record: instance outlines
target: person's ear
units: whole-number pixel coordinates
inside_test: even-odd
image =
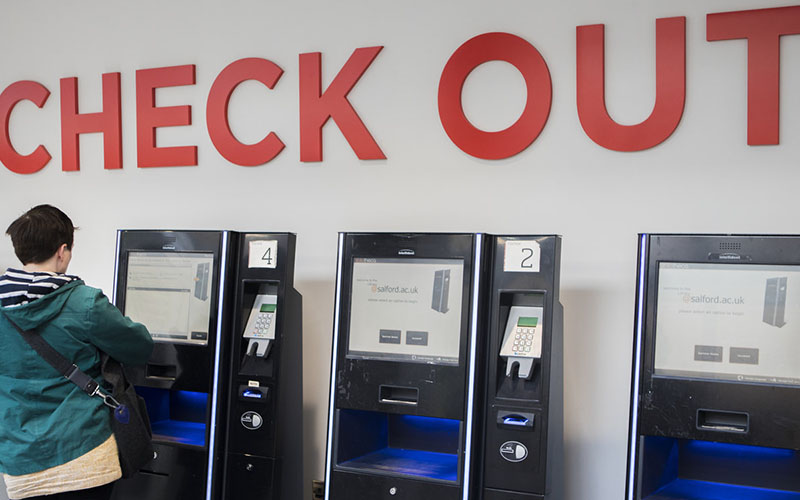
[[[65,243],[61,245],[57,251],[57,254],[58,258],[63,260],[65,258],[65,254],[69,249],[66,243]]]

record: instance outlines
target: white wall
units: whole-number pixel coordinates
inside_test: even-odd
[[[236,230],[288,230],[298,233],[297,287],[304,296],[306,480],[322,477],[337,234],[338,230],[467,231],[563,234],[562,298],[565,308],[565,402],[567,498],[573,500],[621,498],[624,491],[637,232],[717,232],[796,233],[800,146],[800,37],[784,37],[782,44],[781,146],[746,146],[746,42],[705,42],[705,15],[712,12],[792,5],[786,1],[735,0],[648,2],[630,0],[502,1],[456,0],[389,2],[359,0],[274,2],[189,0],[124,2],[57,0],[5,2],[0,28],[6,43],[0,54],[0,89],[17,80],[33,79],[53,92],[43,111],[24,102],[11,117],[11,141],[25,154],[44,143],[55,159],[40,173],[23,177],[0,167],[0,227],[4,228],[28,207],[49,202],[64,209],[79,227],[71,271],[109,292],[112,284],[115,232],[118,228],[226,228]],[[451,53],[469,38],[493,30],[519,35],[537,47],[549,64],[554,92],[551,115],[543,133],[529,149],[511,159],[492,162],[469,158],[449,141],[439,122],[436,101],[440,73]],[[582,131],[575,111],[575,25],[606,23],[607,101],[612,116],[623,123],[637,123],[649,115],[654,99],[654,27],[656,17],[687,16],[687,104],[677,133],[657,148],[637,153],[616,153],[597,146]],[[385,153],[387,161],[359,162],[332,121],[324,130],[324,163],[304,164],[299,161],[298,108],[298,53],[322,51],[326,86],[356,47],[386,46],[349,97]],[[159,145],[199,145],[199,167],[136,169],[134,70],[182,64],[197,64],[197,85],[159,91],[158,105],[193,105],[193,126],[158,131]],[[232,166],[214,150],[205,128],[205,102],[210,84],[225,65],[241,57],[265,57],[286,71],[272,92],[250,81],[234,92],[230,116],[236,134],[252,143],[275,129],[287,148],[270,164],[253,168]],[[100,74],[122,72],[124,170],[103,171],[101,136],[83,137],[81,172],[61,172],[58,79],[78,75],[81,112],[100,111]],[[476,70],[463,90],[468,114],[480,127],[500,129],[515,121],[525,97],[521,76],[504,63],[490,63]],[[17,265],[7,237],[0,242],[0,267]]]

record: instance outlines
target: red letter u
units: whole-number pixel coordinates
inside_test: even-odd
[[[580,121],[585,132],[594,142],[608,149],[619,151],[639,151],[653,147],[666,140],[678,126],[684,110],[686,90],[685,83],[685,57],[686,53],[685,32],[686,17],[656,19],[656,97],[653,111],[645,121],[635,125],[620,125],[609,116],[605,102],[604,25],[578,26],[577,31],[577,108]]]

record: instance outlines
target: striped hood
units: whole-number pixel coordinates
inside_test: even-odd
[[[83,284],[82,280],[74,276],[70,276],[46,273],[30,273],[13,269],[9,269],[6,274],[0,277],[0,304],[3,313],[20,327],[26,330],[37,327],[49,321],[59,314],[72,290],[78,285]]]
[[[75,276],[45,272],[30,272],[9,268],[6,273],[0,277],[0,307],[13,307],[26,304],[34,300],[41,298],[68,283],[80,279]]]

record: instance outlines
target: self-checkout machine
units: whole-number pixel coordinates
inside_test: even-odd
[[[224,431],[229,320],[230,296],[229,290],[232,256],[236,243],[235,234],[225,231],[169,231],[123,230],[118,232],[116,271],[114,288],[115,304],[126,315],[147,326],[155,342],[153,353],[145,366],[126,367],[129,378],[146,402],[153,432],[155,458],[136,475],[117,483],[112,497],[116,500],[139,500],[143,498],[164,498],[194,500],[218,498],[220,485],[219,462],[224,450]]]
[[[377,234],[340,233],[339,244],[324,494],[326,500],[370,499],[451,500],[472,498],[473,435],[480,412],[476,382],[480,367],[477,359],[480,348],[479,290],[485,239],[479,234]]]
[[[129,317],[146,325],[156,343],[152,354],[145,366],[126,368],[131,381],[148,406],[156,456],[134,477],[120,481],[114,491],[114,500],[150,498],[186,500],[234,499],[256,493],[259,498],[298,498],[302,480],[302,413],[301,298],[293,287],[295,235],[284,233],[239,233],[228,231],[170,231],[126,230],[118,232],[115,304]]]
[[[561,237],[553,236],[489,236],[490,257],[487,263],[488,299],[485,388],[486,393],[484,409],[481,462],[477,469],[480,478],[481,498],[485,500],[506,500],[563,499],[563,310],[559,298]]]
[[[235,283],[235,297],[230,369],[230,384],[224,470],[224,499],[231,500],[251,498],[261,500],[302,499],[303,464],[302,365],[302,298],[293,285],[296,235],[287,233],[242,233],[239,237]]]
[[[626,498],[640,500],[686,499],[697,500],[737,499],[780,500],[800,498],[800,298],[800,237],[781,236],[682,235],[640,234],[634,345],[630,433]]]

